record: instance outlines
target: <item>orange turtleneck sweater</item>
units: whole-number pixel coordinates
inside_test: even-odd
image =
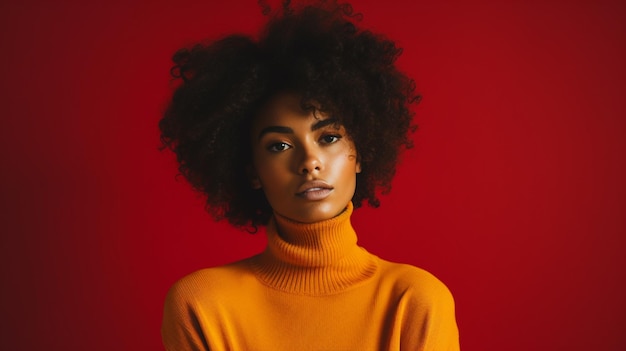
[[[357,245],[357,238],[350,222],[353,207],[350,203],[345,212],[332,219],[312,224],[296,223],[277,214],[267,227],[268,245],[264,252],[248,259],[224,266],[200,270],[181,279],[170,290],[166,299],[162,328],[163,342],[167,350],[209,350],[213,351],[232,350],[272,350],[417,350],[450,351],[459,350],[458,330],[455,319],[453,298],[446,286],[428,272],[412,266],[388,262],[373,255]]]

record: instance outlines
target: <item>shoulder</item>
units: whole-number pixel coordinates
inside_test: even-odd
[[[422,304],[433,304],[454,306],[454,302],[452,294],[446,285],[434,275],[423,269],[408,264],[396,263],[380,259],[381,279],[381,284],[391,290],[392,294],[397,296],[401,295],[406,298],[418,300]]]
[[[394,314],[394,319],[400,326],[400,349],[439,350],[459,350],[459,337],[455,314],[455,306],[453,297],[447,286],[440,280],[432,274],[423,269],[405,264],[401,264],[380,260],[380,288],[381,294],[387,294],[387,306],[389,312]]]
[[[222,266],[198,270],[180,279],[172,285],[167,294],[164,305],[161,331],[164,344],[168,350],[203,350],[208,349],[205,332],[203,328],[207,325],[215,325],[215,316],[219,315],[219,311],[221,303],[231,303],[235,298],[233,292],[241,291],[240,284],[250,278],[249,259]]]
[[[221,266],[201,269],[185,276],[174,283],[169,290],[166,301],[195,300],[200,300],[204,297],[214,296],[221,293],[236,291],[241,284],[250,279],[254,279],[251,271],[249,267],[249,259],[240,261]]]

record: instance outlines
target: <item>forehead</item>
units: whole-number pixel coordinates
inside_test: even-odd
[[[309,103],[313,107],[307,110],[303,109],[301,97],[297,94],[293,93],[279,93],[270,99],[259,111],[253,122],[253,130],[257,130],[265,126],[272,125],[281,125],[297,123],[302,123],[311,124],[317,121],[326,119],[330,116],[318,110],[319,105],[314,102]]]

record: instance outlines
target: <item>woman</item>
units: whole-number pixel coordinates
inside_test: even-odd
[[[174,76],[182,80],[160,125],[164,144],[176,153],[182,173],[196,189],[207,195],[207,209],[218,219],[226,219],[234,225],[256,231],[259,226],[266,226],[267,249],[258,255],[229,265],[200,270],[180,280],[172,287],[166,299],[162,329],[163,341],[167,350],[459,350],[453,298],[445,285],[423,269],[382,260],[357,245],[357,236],[350,223],[351,212],[365,201],[378,207],[377,191],[389,189],[400,149],[409,147],[412,115],[410,104],[418,100],[413,82],[393,66],[400,51],[390,40],[357,28],[350,6],[327,1],[313,6],[285,7],[282,14],[273,16],[258,39],[234,35],[209,44],[179,51],[174,57]]]

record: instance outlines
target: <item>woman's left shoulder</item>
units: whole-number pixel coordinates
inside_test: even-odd
[[[381,284],[387,286],[400,294],[408,294],[420,297],[421,300],[426,299],[433,299],[447,301],[453,303],[452,295],[448,287],[439,279],[434,275],[426,270],[409,264],[397,263],[380,259],[380,278]]]
[[[388,302],[387,307],[388,313],[392,313],[401,325],[400,345],[399,349],[440,350],[459,350],[459,334],[455,314],[455,304],[452,294],[446,285],[434,275],[423,269],[410,265],[380,260],[380,271],[378,291],[380,297]]]

